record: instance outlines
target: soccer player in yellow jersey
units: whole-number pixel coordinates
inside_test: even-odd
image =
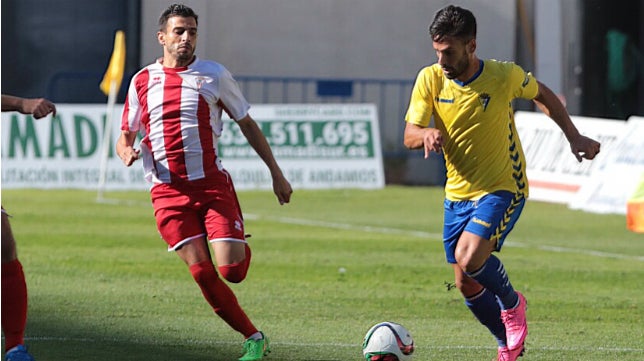
[[[466,9],[450,5],[437,12],[429,30],[438,62],[419,71],[405,119],[404,145],[411,149],[424,149],[426,158],[432,151],[444,154],[447,171],[447,181],[445,190],[443,238],[447,261],[453,266],[456,286],[464,296],[466,305],[480,322],[490,330],[498,341],[498,360],[515,360],[524,352],[524,341],[527,335],[526,300],[522,294],[514,290],[502,263],[492,252],[500,250],[504,240],[518,219],[528,194],[528,183],[525,173],[525,159],[514,123],[511,101],[516,98],[532,99],[541,110],[558,124],[570,144],[572,153],[578,160],[594,158],[601,148],[598,142],[580,134],[572,122],[564,106],[550,89],[514,63],[479,59],[476,55],[476,21],[474,15]],[[433,116],[434,126],[429,125]]]

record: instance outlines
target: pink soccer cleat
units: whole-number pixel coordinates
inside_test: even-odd
[[[515,361],[521,356],[523,356],[524,350],[523,344],[521,347],[513,351],[508,349],[507,347],[500,347],[498,348],[498,352],[497,361]]]
[[[524,341],[527,335],[528,331],[526,316],[527,301],[521,293],[517,292],[519,299],[519,303],[515,308],[501,311],[501,318],[506,328],[507,348],[511,351],[515,351],[523,348]]]

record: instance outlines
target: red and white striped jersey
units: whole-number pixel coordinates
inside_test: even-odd
[[[130,83],[122,117],[121,130],[141,133],[143,137],[140,146],[146,180],[153,183],[170,183],[182,180],[195,180],[223,170],[217,155],[217,143],[223,127],[221,116],[224,109],[232,119],[238,120],[246,116],[250,106],[242,94],[237,83],[227,69],[217,62],[195,59],[189,66],[177,68],[166,68],[158,61],[140,70],[132,79]]]

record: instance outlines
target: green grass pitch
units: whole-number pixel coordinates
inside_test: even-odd
[[[361,361],[361,342],[365,332],[376,322],[389,320],[403,324],[411,331],[416,343],[415,360],[492,360],[496,354],[495,341],[467,310],[457,290],[447,291],[445,284],[453,279],[451,268],[445,263],[440,237],[442,222],[442,190],[434,187],[392,187],[373,191],[355,190],[295,191],[291,204],[280,207],[270,191],[239,192],[254,259],[247,280],[232,287],[252,320],[271,337],[273,351],[267,360],[284,361]],[[168,252],[156,229],[147,192],[109,192],[106,196],[117,201],[97,204],[94,191],[2,190],[2,204],[9,212],[29,290],[29,312],[26,336],[30,349],[37,360],[58,361],[168,360],[197,361],[236,360],[241,350],[242,337],[228,328],[210,309],[179,257]],[[515,287],[527,296],[530,331],[524,361],[549,360],[644,360],[644,235],[628,232],[623,216],[593,214],[569,210],[566,206],[529,201],[519,222],[500,255]]]

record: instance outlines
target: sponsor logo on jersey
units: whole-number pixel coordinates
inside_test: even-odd
[[[151,84],[150,82],[150,87],[155,86],[153,85],[161,84],[162,81],[160,76],[154,76],[152,79]]]
[[[437,97],[435,98],[436,102],[442,103],[446,103],[453,104],[455,100],[454,98],[449,99],[447,98],[443,98]]]

